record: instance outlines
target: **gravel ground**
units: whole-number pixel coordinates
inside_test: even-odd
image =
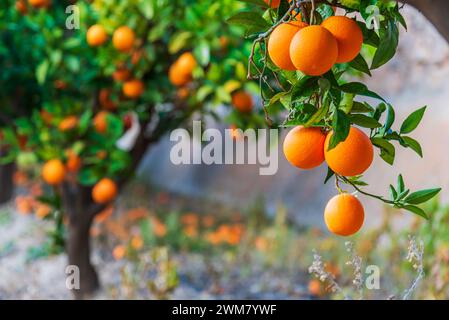
[[[171,256],[177,267],[179,279],[179,286],[167,297],[176,299],[310,299],[304,285],[306,276],[303,272],[293,273],[263,267],[257,264],[234,264],[225,262],[222,256],[207,257],[197,253],[178,253]],[[12,207],[2,207],[0,211],[0,299],[71,299],[71,295],[65,287],[65,273],[66,257],[62,254],[56,256],[27,261],[27,252],[30,247],[39,245],[44,242],[46,237],[45,232],[51,226],[30,216],[25,216],[15,213]],[[115,261],[111,255],[111,249],[104,243],[96,241],[93,247],[93,261],[100,273],[102,288],[92,299],[152,299],[156,298],[145,288],[145,283],[153,276],[149,273],[138,281],[143,284],[143,290],[135,290],[131,295],[127,288],[122,284],[121,271],[131,266],[127,260]]]

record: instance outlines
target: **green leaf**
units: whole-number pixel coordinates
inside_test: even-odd
[[[240,12],[235,15],[227,20],[228,24],[240,25],[244,26],[249,29],[254,33],[264,31],[271,26],[262,16],[255,12]]]
[[[335,148],[338,144],[346,139],[349,133],[350,127],[350,121],[348,117],[347,117],[345,113],[337,109],[334,113],[332,125],[333,129],[333,133],[331,138],[330,141],[328,150]]]
[[[357,102],[359,101],[354,101],[353,104],[351,111],[351,113],[364,113],[373,112],[374,110],[375,109],[365,102],[366,103]]]
[[[185,47],[189,42],[189,41],[192,37],[192,33],[188,31],[183,31],[172,36],[170,40],[168,48],[170,53],[173,54],[177,53],[179,51]]]
[[[378,121],[371,117],[361,114],[351,114],[349,117],[352,123],[353,123],[362,127],[367,128],[377,128],[382,126]]]
[[[376,69],[388,62],[395,54],[397,49],[399,37],[399,31],[395,22],[391,20],[389,20],[381,24],[380,35],[380,42],[375,54],[371,65],[371,69]]]
[[[416,129],[423,117],[426,109],[426,106],[423,107],[415,111],[406,118],[402,124],[400,129],[400,133],[402,134],[406,134],[411,132]]]
[[[420,146],[419,142],[412,138],[407,136],[402,136],[401,139],[405,142],[406,146],[411,148],[413,150],[422,158],[423,156],[421,145]]]
[[[391,201],[392,199],[393,201],[396,200],[397,196],[397,192],[394,187],[390,184],[389,187]]]
[[[398,177],[397,182],[397,189],[399,193],[402,193],[404,191],[405,187],[405,186],[402,174],[401,173]]]
[[[371,76],[371,71],[370,73],[369,67],[365,59],[359,54],[356,58],[349,63],[349,66],[356,70],[357,70]]]
[[[78,175],[78,180],[81,185],[87,186],[91,186],[101,179],[101,174],[92,167],[82,167],[79,172]]]
[[[408,195],[404,200],[406,202],[412,204],[420,204],[425,202],[431,199],[437,195],[441,190],[441,188],[434,188],[432,189],[427,189],[414,192]]]
[[[426,219],[427,220],[429,219],[427,215],[424,210],[416,206],[412,205],[407,205],[402,208],[404,209],[420,216]]]
[[[325,185],[335,174],[331,168],[329,166],[328,169],[326,177],[324,183]]]
[[[390,129],[394,122],[395,118],[395,112],[393,108],[390,104],[387,104],[387,111],[385,123],[383,129],[384,127],[384,131],[386,132]]]
[[[36,69],[36,76],[37,82],[41,85],[45,82],[49,68],[50,65],[48,60],[45,60],[41,62]]]
[[[380,157],[386,162],[391,165],[394,163],[395,153],[395,149],[393,145],[391,143],[384,139],[375,137],[376,138],[371,138],[371,140],[373,144],[381,149]]]
[[[296,83],[293,87],[291,91],[291,97],[292,101],[295,101],[299,99],[307,97],[307,98],[311,96],[309,95],[318,88],[318,78],[314,77],[305,76]]]
[[[365,84],[358,82],[352,82],[341,85],[340,88],[343,92],[356,94],[358,95],[365,96],[385,101],[383,98],[376,93],[369,90]]]

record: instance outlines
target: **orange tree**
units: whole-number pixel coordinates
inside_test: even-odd
[[[247,81],[245,60],[252,46],[244,43],[242,29],[225,23],[223,18],[242,7],[241,3],[230,0],[222,0],[212,3],[206,0],[114,1],[100,0],[85,2],[77,1],[2,1],[0,13],[0,35],[7,40],[1,43],[0,54],[3,69],[1,90],[2,104],[2,145],[7,147],[8,153],[2,158],[3,162],[22,162],[18,165],[26,168],[38,164],[43,164],[40,174],[48,187],[44,196],[38,199],[54,208],[49,218],[55,220],[57,232],[53,235],[54,246],[64,246],[64,222],[66,216],[68,233],[65,242],[69,263],[80,268],[80,289],[73,292],[78,298],[98,288],[98,277],[90,261],[89,230],[94,217],[111,203],[124,183],[132,176],[148,147],[173,128],[188,127],[190,117],[219,116],[214,106],[222,104],[235,104],[224,120],[233,126],[242,128],[261,125],[265,116],[264,110],[254,108],[251,96],[251,83]]]
[[[418,156],[423,157],[421,145],[410,135],[419,124],[427,107],[422,107],[410,114],[400,126],[395,125],[395,112],[393,106],[363,83],[351,80],[357,74],[371,76],[371,71],[381,67],[395,55],[399,39],[399,27],[406,28],[406,23],[400,12],[401,7],[396,1],[376,0],[243,0],[253,5],[252,9],[239,12],[228,19],[228,23],[245,26],[247,37],[253,39],[252,49],[249,57],[248,78],[258,79],[265,111],[282,105],[287,111],[282,127],[293,127],[285,138],[283,146],[285,156],[292,165],[302,169],[312,169],[325,161],[329,167],[325,182],[334,178],[338,195],[331,199],[324,210],[324,220],[330,231],[345,236],[355,234],[363,224],[364,210],[359,199],[343,190],[347,186],[364,195],[376,198],[396,208],[407,210],[427,219],[427,214],[419,205],[429,200],[439,193],[440,188],[427,189],[412,192],[405,186],[403,176],[399,175],[396,183],[389,185],[389,196],[382,196],[368,192],[362,175],[372,164],[375,149],[384,162],[394,165],[396,145],[413,150]],[[355,12],[360,19],[351,18]]]

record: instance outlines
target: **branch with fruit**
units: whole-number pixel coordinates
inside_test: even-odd
[[[436,196],[441,189],[435,188],[412,192],[404,186],[404,180],[400,174],[396,187],[390,186],[390,198],[366,192],[364,188],[368,184],[361,179],[373,160],[375,147],[386,164],[393,165],[395,158],[395,143],[412,150],[422,157],[422,149],[418,141],[410,136],[422,120],[426,107],[420,108],[409,115],[397,131],[393,129],[395,122],[395,111],[392,105],[361,82],[351,81],[352,77],[362,75],[371,76],[371,71],[381,67],[394,56],[398,45],[400,26],[408,28],[400,11],[401,7],[396,1],[367,1],[353,0],[325,1],[309,0],[297,1],[241,0],[250,4],[250,10],[240,12],[228,19],[228,23],[242,25],[246,28],[246,36],[254,40],[249,62],[248,77],[259,79],[263,108],[268,112],[279,105],[285,108],[286,117],[280,127],[292,127],[284,141],[283,148],[286,159],[293,165],[301,169],[312,169],[326,162],[329,168],[325,182],[334,177],[339,194],[328,202],[323,216],[330,231],[345,236],[355,234],[361,227],[364,220],[364,209],[357,197],[342,190],[340,184],[346,184],[359,193],[374,198],[394,207],[407,210],[427,219],[427,214],[418,205]],[[379,102],[373,106],[364,98]],[[359,15],[359,20],[349,17]]]

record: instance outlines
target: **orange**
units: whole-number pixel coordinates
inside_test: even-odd
[[[324,162],[324,144],[326,137],[320,128],[314,127],[306,128],[302,126],[298,126],[290,130],[284,140],[283,147],[284,154],[286,158],[292,165],[302,169],[310,169],[318,166]]]
[[[32,6],[36,8],[42,8],[50,6],[51,2],[51,0],[28,0],[28,3]]]
[[[282,69],[292,71],[296,69],[291,60],[289,47],[292,39],[297,32],[303,28],[307,26],[307,24],[303,22],[299,21],[290,21],[292,22],[283,23],[276,27],[271,34],[268,41],[268,52],[271,59],[275,65]]]
[[[176,86],[183,86],[190,82],[191,80],[191,75],[180,72],[179,68],[178,68],[176,63],[169,67],[169,79],[172,84]]]
[[[131,72],[125,67],[120,67],[116,69],[113,74],[113,79],[117,82],[123,82],[127,80],[131,77]]]
[[[238,91],[232,94],[232,103],[235,108],[239,111],[244,113],[251,112],[253,107],[253,100],[251,95],[244,91]]]
[[[49,215],[52,211],[51,207],[45,204],[41,204],[39,203],[36,207],[34,211],[35,211],[35,214],[37,217],[42,219]]]
[[[314,296],[321,296],[323,292],[322,293],[322,288],[321,283],[318,279],[314,279],[309,281],[308,288],[309,293]]]
[[[66,167],[68,172],[75,173],[80,169],[82,162],[81,164],[81,159],[76,153],[71,150],[68,150],[66,154],[67,154],[67,156]]]
[[[103,134],[107,131],[108,124],[107,119],[107,117],[109,113],[105,111],[100,111],[94,118],[93,120],[93,124],[95,129],[98,133]]]
[[[45,182],[50,185],[57,185],[63,182],[65,177],[65,168],[62,162],[58,159],[52,159],[54,160],[50,160],[45,163],[42,169],[42,176]]]
[[[343,236],[349,236],[354,234],[362,227],[364,220],[364,209],[360,201],[355,196],[345,193],[337,195],[330,200],[326,206],[324,213],[324,219],[328,228],[332,233]]]
[[[333,35],[326,29],[320,26],[314,25],[312,26],[304,27],[293,36],[290,46],[290,55],[293,65],[299,70],[305,74],[311,76],[318,76],[323,74],[330,70],[336,61],[338,54],[338,49],[337,42]]]
[[[116,198],[117,192],[117,186],[114,181],[108,178],[103,178],[96,184],[92,190],[92,197],[95,202],[101,204],[105,204],[111,201]]]
[[[91,26],[88,30],[86,36],[87,42],[90,46],[94,47],[103,45],[107,40],[108,38],[106,31],[103,26],[102,26],[98,24]]]
[[[123,86],[122,90],[125,96],[129,98],[135,99],[140,97],[143,94],[144,90],[144,86],[143,82],[137,79],[133,79],[124,83]]]
[[[15,4],[15,9],[23,15],[25,15],[28,11],[28,9],[26,4],[24,0],[17,0]]]
[[[135,34],[133,30],[127,26],[123,26],[115,30],[115,31],[113,35],[113,44],[116,49],[123,52],[126,52],[132,49],[134,45],[135,39]]]
[[[116,108],[116,106],[114,102],[110,99],[111,91],[108,89],[104,88],[100,90],[99,95],[99,100],[100,106],[104,109],[111,110],[115,110]]]
[[[141,236],[133,236],[131,240],[131,247],[136,250],[139,250],[143,248],[144,244],[144,242]]]
[[[69,131],[75,129],[78,125],[79,121],[77,116],[72,115],[65,118],[60,122],[58,127],[60,131],[64,132]]]
[[[335,148],[328,150],[331,137],[334,134],[331,132],[327,135],[324,148],[325,158],[326,161],[329,166],[334,172],[343,176],[355,176],[364,173],[370,166],[373,160],[373,146],[368,136],[358,128],[351,127],[348,136],[345,141],[339,143]]]
[[[169,70],[169,79],[172,84],[176,86],[182,86],[190,82],[192,78],[192,73],[196,66],[197,66],[197,62],[193,54],[189,52],[185,52],[172,64]]]
[[[176,62],[178,68],[181,73],[186,74],[191,74],[196,66],[197,64],[196,60],[192,53],[188,52],[185,52],[180,56]]]
[[[338,49],[338,56],[336,62],[339,63],[344,63],[352,61],[360,52],[363,42],[363,37],[362,30],[354,20],[344,16],[331,16],[322,22],[321,26],[325,28],[331,32],[337,41]]]
[[[124,258],[126,254],[126,250],[125,246],[121,245],[118,245],[113,249],[112,254],[115,260],[120,260]]]
[[[270,6],[272,8],[278,8],[280,4],[280,1],[282,0],[264,0],[264,2]]]

